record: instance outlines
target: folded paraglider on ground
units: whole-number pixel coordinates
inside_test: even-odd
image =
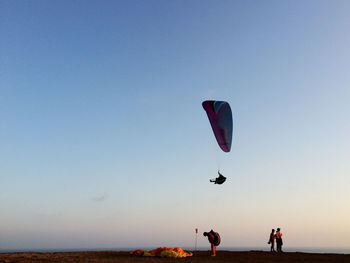
[[[164,247],[159,247],[159,248],[152,250],[140,250],[142,249],[135,250],[130,252],[131,255],[142,256],[151,257],[155,256],[162,257],[181,258],[192,256],[192,254],[193,253],[184,251],[182,248],[178,247],[174,248],[175,249]]]

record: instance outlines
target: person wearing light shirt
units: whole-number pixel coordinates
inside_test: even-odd
[[[283,252],[282,249],[283,242],[282,239],[282,234],[279,227],[278,229],[277,227],[276,238],[277,248],[277,252]]]

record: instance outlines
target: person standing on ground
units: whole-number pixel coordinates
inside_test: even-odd
[[[282,234],[279,227],[278,229],[277,227],[276,238],[277,248],[277,252],[283,252],[282,249],[283,242],[282,239]]]
[[[274,249],[275,244],[275,240],[276,236],[275,233],[275,229],[271,229],[273,230],[271,231],[269,239],[268,244],[271,244],[271,250],[269,251],[274,252],[275,252],[275,247]]]
[[[220,244],[221,238],[220,240],[220,235],[212,230],[209,232],[204,232],[203,235],[208,237],[208,241],[210,242],[211,246],[211,256],[216,256],[215,246],[218,246]]]

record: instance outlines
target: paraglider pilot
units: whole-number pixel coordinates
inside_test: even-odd
[[[209,232],[204,232],[203,235],[209,238],[208,239],[208,240],[211,245],[211,256],[216,256],[215,246],[218,246],[220,243],[220,237],[218,233],[212,230]]]
[[[219,177],[215,178],[215,180],[210,180],[210,182],[213,182],[215,184],[222,184],[226,181],[226,177],[224,177],[218,170]]]

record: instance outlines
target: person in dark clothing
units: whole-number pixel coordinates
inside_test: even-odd
[[[283,252],[282,249],[283,242],[282,239],[282,234],[280,230],[280,228],[277,228],[276,236],[277,252]]]
[[[211,256],[216,256],[216,253],[215,246],[217,246],[221,243],[220,235],[212,230],[209,232],[204,232],[203,235],[209,238],[208,239],[208,240],[211,245]]]
[[[275,231],[273,228],[272,231],[271,231],[269,239],[268,244],[271,244],[271,250],[269,251],[274,252],[275,252],[275,247],[274,249],[275,243],[275,237],[276,239]]]
[[[209,181],[212,182],[215,184],[222,184],[226,181],[226,177],[224,177],[218,170],[219,177],[218,177],[214,180],[215,179],[211,180]]]

